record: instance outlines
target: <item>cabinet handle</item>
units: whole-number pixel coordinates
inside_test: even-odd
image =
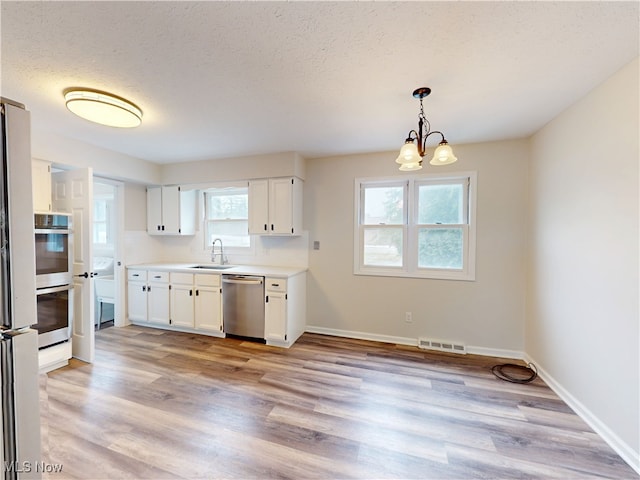
[[[269,298],[268,294],[265,298],[265,303],[268,303],[269,302]]]
[[[150,292],[151,290],[151,286],[147,286],[147,291]]]
[[[195,292],[196,296],[199,296],[199,291],[197,288]]]
[[[161,226],[159,225],[157,225],[157,230],[160,231],[161,230]]]
[[[268,231],[268,227],[267,224],[264,224],[264,231]]]
[[[132,274],[133,277],[139,277],[139,274]]]
[[[271,286],[274,287],[278,287],[281,285],[277,283],[272,283]]]
[[[193,296],[193,290],[190,289],[189,294],[191,296]]]
[[[155,275],[154,278],[159,279],[162,277],[159,275]]]
[[[146,286],[142,286],[142,291],[145,292],[146,292],[147,289]]]
[[[271,225],[271,231],[275,230],[274,229],[274,225],[272,223]]]
[[[162,231],[166,230],[165,229],[165,227],[163,224],[162,226]]]

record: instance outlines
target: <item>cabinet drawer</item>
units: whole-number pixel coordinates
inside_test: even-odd
[[[145,270],[132,269],[128,269],[128,272],[127,277],[129,281],[139,281],[146,282],[147,278],[147,271]]]
[[[287,290],[287,280],[279,278],[268,278],[268,276],[265,280],[265,291],[286,292]]]
[[[149,271],[148,274],[148,281],[150,282],[161,283],[169,283],[169,272]]]
[[[220,282],[221,276],[217,274],[195,274],[195,282],[197,286],[205,286],[216,287],[220,286]]]
[[[192,285],[193,283],[193,274],[185,273],[180,273],[172,272],[170,275],[170,279],[172,284],[177,284]]]

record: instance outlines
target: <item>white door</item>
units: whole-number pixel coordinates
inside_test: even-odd
[[[66,171],[52,174],[52,189],[53,211],[72,213],[73,243],[73,267],[74,299],[72,326],[72,352],[73,356],[83,361],[93,363],[95,346],[94,335],[94,285],[92,267],[93,256],[92,249],[93,199],[93,174],[91,168]]]

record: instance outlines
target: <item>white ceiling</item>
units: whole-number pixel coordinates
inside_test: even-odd
[[[34,135],[45,133],[67,137],[154,162],[163,163],[293,151],[309,157],[399,149],[409,129],[416,128],[419,103],[410,95],[417,86],[432,87],[432,95],[425,100],[425,112],[434,129],[443,131],[451,144],[527,137],[639,54],[639,2],[100,2],[8,2],[1,1],[1,95],[22,102],[31,112]],[[98,126],[73,116],[64,106],[62,91],[73,85],[106,90],[134,101],[144,110],[143,126],[127,130]]]

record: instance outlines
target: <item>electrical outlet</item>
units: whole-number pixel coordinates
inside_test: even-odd
[[[405,322],[408,323],[412,323],[412,312],[405,312]]]

